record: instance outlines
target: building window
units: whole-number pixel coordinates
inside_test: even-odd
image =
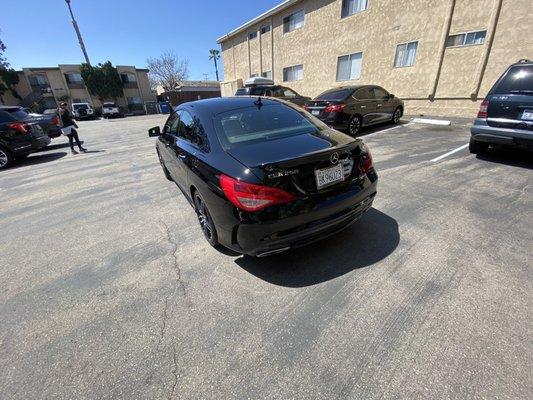
[[[283,68],[283,81],[287,82],[290,81],[297,81],[303,79],[303,64],[299,64],[301,65],[290,66],[290,67]]]
[[[248,35],[248,39],[251,40],[252,40],[256,38],[258,34],[257,35],[257,31],[252,31],[254,32],[250,32]]]
[[[127,97],[128,104],[132,105],[133,104],[142,104],[140,97],[136,96],[132,97]]]
[[[473,45],[484,44],[486,34],[486,30],[482,30],[480,31],[476,31],[457,34],[452,35],[448,36],[446,43],[446,47],[455,47]]]
[[[123,83],[132,83],[137,81],[136,77],[134,74],[130,73],[124,73],[122,74],[121,75],[121,79]]]
[[[263,78],[272,79],[272,72],[270,71],[263,71],[261,75]]]
[[[341,18],[344,18],[359,12],[366,10],[368,7],[368,0],[343,0],[342,5]]]
[[[410,42],[406,43],[397,45],[394,63],[394,68],[401,67],[405,67],[414,65],[418,46],[418,42]]]
[[[69,83],[77,84],[81,84],[83,83],[82,78],[80,73],[75,72],[73,73],[67,73],[65,74],[65,78],[68,84]]]
[[[47,79],[45,75],[34,75],[29,77],[29,81],[31,86],[49,85],[47,84],[49,84]]]
[[[303,27],[305,15],[303,10],[294,13],[287,16],[283,19],[284,33],[287,33],[300,28]]]
[[[271,26],[269,25],[264,25],[266,26],[262,26],[260,30],[261,34],[266,34],[264,33],[270,32],[271,28]]]
[[[362,61],[362,52],[352,54],[338,57],[337,74],[336,81],[342,81],[358,79],[361,75]]]

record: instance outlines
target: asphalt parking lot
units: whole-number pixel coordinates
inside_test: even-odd
[[[163,123],[165,116],[144,116],[125,119],[81,122],[79,133],[90,153],[71,156],[65,138],[55,139],[49,149],[0,174],[0,282],[0,399],[184,398],[247,398],[470,399],[528,399],[533,395],[533,271],[532,158],[527,153],[503,152],[476,158],[465,147],[443,158],[437,158],[468,143],[468,124],[459,121],[447,127],[414,124],[405,119],[399,127],[381,126],[361,133],[372,152],[380,180],[374,208],[348,230],[308,247],[258,260],[212,249],[204,240],[193,211],[177,187],[164,178],[147,128]]]

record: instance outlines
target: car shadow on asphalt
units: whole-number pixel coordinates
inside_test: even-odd
[[[493,163],[497,163],[517,167],[528,169],[533,169],[533,152],[519,149],[500,148],[496,148],[484,154],[479,154],[475,157],[480,160]]]
[[[30,165],[35,165],[53,161],[64,157],[68,154],[65,152],[56,152],[49,154],[36,154],[34,153],[30,155],[25,159],[18,160],[14,163],[10,169],[15,169],[19,167],[22,167]]]
[[[55,150],[67,148],[71,148],[70,147],[68,140],[67,141],[63,143],[53,144],[49,145],[42,149],[36,152],[37,153],[41,153]],[[84,142],[84,141],[80,140],[80,142],[83,146]]]
[[[394,252],[400,242],[400,236],[397,221],[393,218],[376,209],[372,208],[358,221],[348,228],[335,235],[307,246],[264,258],[259,258],[244,256],[234,260],[238,265],[250,273],[263,280],[276,285],[288,287],[303,287],[313,285],[336,278],[357,269],[368,267],[384,259]]]

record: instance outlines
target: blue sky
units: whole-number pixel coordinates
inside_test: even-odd
[[[208,58],[210,48],[220,48],[216,43],[217,38],[256,16],[282,2],[282,0],[159,0],[155,1],[123,0],[71,0],[72,7],[83,37],[92,64],[109,60],[114,64],[145,67],[147,58],[157,56],[166,51],[171,51],[180,57],[188,59],[190,64],[190,79],[204,79],[204,74],[209,74],[209,79],[214,79],[213,63]],[[83,62],[83,57],[76,38],[64,0],[1,0],[0,36],[7,47],[6,56],[13,68],[48,66]]]

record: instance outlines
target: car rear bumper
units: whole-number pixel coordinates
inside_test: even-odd
[[[507,146],[526,147],[533,147],[533,130],[521,129],[506,128],[489,126],[486,120],[484,119],[477,118],[471,128],[471,137],[476,141]]]
[[[28,154],[40,150],[50,144],[51,140],[49,136],[45,135],[41,136],[31,139],[28,143],[12,150],[15,155],[19,155]]]
[[[311,208],[307,204],[289,216],[278,220],[265,222],[243,223],[236,225],[233,242],[229,247],[239,252],[254,256],[266,256],[309,244],[333,234],[346,227],[361,217],[363,213],[371,207],[376,194],[377,176],[373,170],[368,176],[362,179],[363,182],[354,181],[348,190],[330,197],[323,198]]]
[[[323,116],[316,116],[327,125],[337,130],[344,130],[348,129],[349,123],[349,115],[343,113],[337,112],[333,112],[327,114]]]

